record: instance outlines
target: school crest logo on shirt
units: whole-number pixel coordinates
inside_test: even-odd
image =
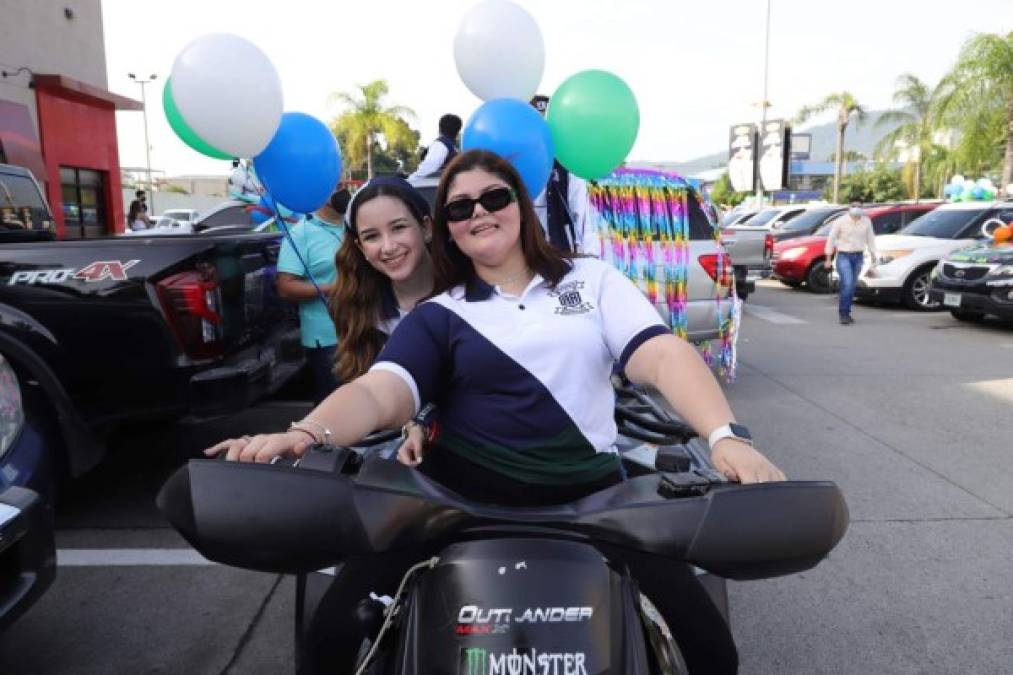
[[[560,315],[583,314],[590,311],[595,308],[591,303],[586,301],[581,293],[585,285],[585,281],[574,281],[561,284],[549,292],[549,295],[556,298],[559,302],[559,306],[555,308],[555,313]]]

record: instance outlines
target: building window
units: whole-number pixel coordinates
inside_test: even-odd
[[[105,172],[61,166],[60,170],[65,231],[65,238],[85,238],[105,236],[111,231],[104,197],[105,193]]]

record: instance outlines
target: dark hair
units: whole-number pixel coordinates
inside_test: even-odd
[[[473,263],[450,238],[448,223],[444,211],[450,187],[457,175],[470,170],[479,169],[495,175],[507,183],[515,192],[521,217],[520,240],[524,257],[528,267],[542,276],[551,286],[555,286],[572,267],[570,261],[574,256],[556,249],[546,241],[541,224],[534,210],[532,201],[519,175],[510,163],[494,153],[483,150],[471,150],[456,156],[443,171],[436,195],[432,250],[436,282],[435,292],[440,293],[472,280],[475,275]]]
[[[338,337],[335,370],[342,381],[348,382],[365,373],[372,364],[383,345],[386,337],[375,327],[381,318],[384,297],[393,293],[390,279],[371,265],[359,247],[355,220],[360,205],[380,196],[388,196],[398,199],[405,205],[421,227],[425,218],[429,217],[429,207],[423,196],[403,180],[385,177],[370,181],[353,196],[347,217],[347,232],[334,258],[338,273],[335,289],[328,306]]]
[[[440,119],[438,125],[440,134],[452,138],[456,138],[463,125],[461,118],[453,114],[445,114]]]
[[[543,114],[544,114],[548,106],[549,101],[549,97],[544,95],[535,95],[529,100],[530,105]]]
[[[345,214],[351,199],[351,194],[347,188],[343,188],[332,193],[328,203],[333,210],[338,213]]]
[[[135,197],[140,198],[140,197],[145,195],[145,190],[136,190],[135,193]]]

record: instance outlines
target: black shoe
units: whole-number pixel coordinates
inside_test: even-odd
[[[844,325],[854,324],[854,319],[849,315],[840,315],[840,324]]]

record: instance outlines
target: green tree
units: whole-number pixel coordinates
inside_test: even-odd
[[[912,152],[912,156],[907,159],[912,174],[910,195],[917,201],[922,194],[922,171],[925,160],[931,150],[933,143],[933,134],[939,126],[935,114],[936,102],[940,93],[940,86],[931,87],[914,75],[907,73],[898,78],[893,100],[899,107],[880,116],[876,123],[876,127],[893,126],[893,130],[883,136],[878,143],[875,150],[877,156],[883,159],[890,159],[896,156],[901,144]]]
[[[881,164],[871,171],[860,171],[843,177],[839,186],[839,193],[840,203],[847,203],[853,201],[868,203],[888,202],[903,199],[907,191],[900,171]],[[824,192],[824,198],[831,197],[829,185]]]
[[[963,46],[956,64],[943,80],[944,91],[937,108],[940,117],[962,132],[957,148],[958,157],[965,172],[982,173],[1001,165],[1000,189],[1005,189],[1013,180],[1013,30],[1004,36],[997,34],[977,34],[968,39]]]
[[[864,108],[850,92],[844,91],[829,95],[821,101],[811,106],[804,106],[796,116],[796,122],[800,124],[815,116],[834,109],[837,115],[837,136],[835,156],[835,167],[832,196],[834,202],[838,203],[842,173],[844,152],[844,139],[846,130],[853,115],[858,125],[866,119],[866,112]]]
[[[736,206],[744,200],[749,193],[734,191],[727,172],[722,174],[711,188],[709,195],[712,202],[724,206]]]
[[[958,165],[957,152],[943,145],[933,144],[924,159],[923,177],[927,183],[923,193],[927,192],[928,196],[943,197],[945,187],[950,178],[957,173]]]
[[[393,154],[404,153],[411,157],[417,150],[418,136],[409,126],[405,118],[414,118],[415,114],[410,108],[396,105],[386,105],[383,99],[390,91],[386,80],[376,80],[365,85],[359,85],[356,93],[339,92],[332,95],[331,100],[345,107],[345,111],[332,121],[331,129],[341,143],[344,158],[349,168],[365,165],[367,178],[374,177],[374,154],[380,147]],[[382,136],[383,144],[379,143]]]

